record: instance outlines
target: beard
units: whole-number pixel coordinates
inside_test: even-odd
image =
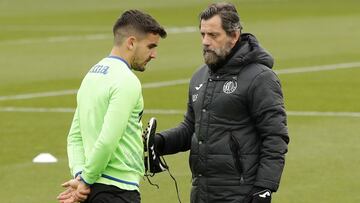
[[[203,49],[203,55],[205,64],[210,65],[214,65],[224,60],[231,51],[232,47],[230,42],[227,42],[223,47],[212,49],[205,47]]]
[[[145,69],[144,65],[138,64],[133,64],[131,68],[136,71],[142,72],[146,70]]]
[[[145,71],[145,67],[147,64],[151,59],[152,58],[148,58],[146,61],[142,62],[138,62],[141,61],[137,58],[134,58],[133,62],[131,66],[132,69],[136,71],[143,72]]]

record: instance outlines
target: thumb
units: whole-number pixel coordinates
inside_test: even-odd
[[[65,187],[69,187],[70,186],[70,182],[69,184],[70,181],[68,181],[64,183],[60,186]]]
[[[79,183],[76,179],[71,179],[73,180],[70,180],[62,184],[62,187],[69,187],[76,188],[77,187]]]

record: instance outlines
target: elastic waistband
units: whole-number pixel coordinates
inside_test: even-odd
[[[114,181],[125,184],[129,185],[133,185],[134,186],[139,187],[139,183],[132,182],[119,179],[105,174],[102,174],[101,177],[112,180],[113,181]]]

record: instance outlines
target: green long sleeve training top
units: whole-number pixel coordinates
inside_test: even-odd
[[[130,69],[129,65],[123,59],[113,56],[108,56],[92,67],[83,80],[77,95],[77,106],[68,137],[68,151],[69,165],[71,172],[74,177],[81,172],[81,177],[87,184],[100,183],[117,186],[122,189],[129,190],[138,190],[140,180],[144,173],[143,155],[142,128],[141,118],[144,106],[140,82],[136,76]]]

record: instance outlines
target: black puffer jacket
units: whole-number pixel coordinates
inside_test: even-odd
[[[214,74],[206,65],[194,74],[190,82],[188,106],[184,121],[177,127],[160,133],[163,137],[163,148],[159,150],[161,154],[171,154],[191,149],[189,160],[193,178],[191,196],[191,203],[240,203],[254,186],[267,188],[275,192],[278,188],[283,168],[289,140],[281,86],[278,78],[272,70],[273,59],[264,49],[260,47],[255,37],[250,34],[241,34],[241,40],[234,49],[227,62],[220,67]]]

